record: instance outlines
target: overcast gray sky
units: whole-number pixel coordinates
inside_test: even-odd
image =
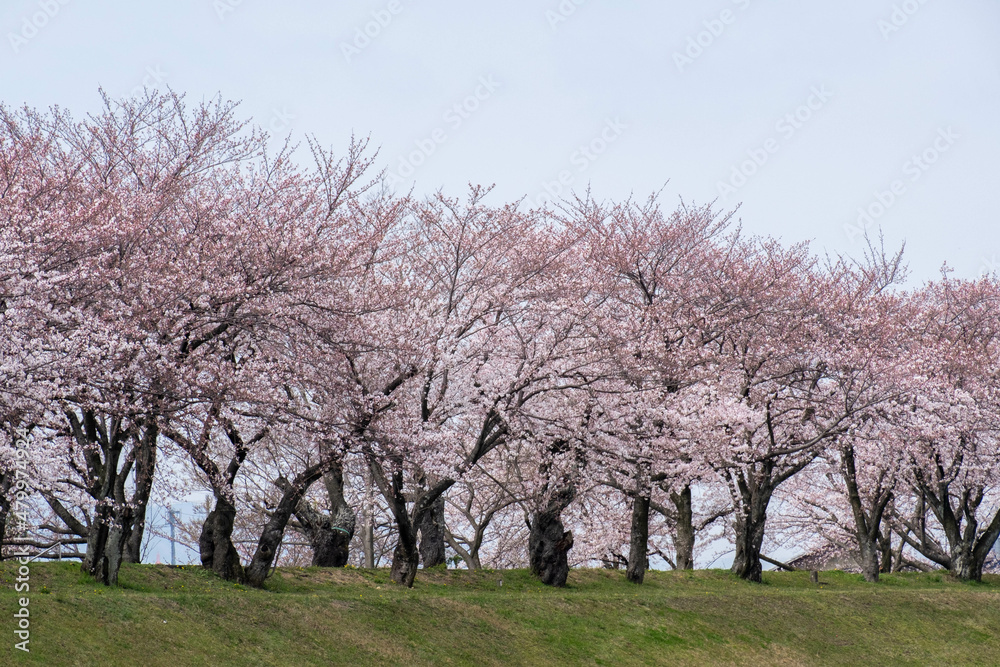
[[[59,0],[5,0],[0,7],[0,100],[9,105],[64,106],[78,114],[98,107],[98,85],[117,97],[145,85],[171,87],[196,99],[217,94],[242,102],[241,112],[280,135],[314,133],[325,143],[342,148],[353,130],[381,146],[381,161],[400,188],[427,194],[441,187],[460,195],[468,182],[497,184],[495,202],[526,196],[532,203],[591,184],[597,197],[644,196],[668,181],[665,196],[730,208],[740,203],[744,229],[789,241],[812,240],[814,251],[860,252],[860,231],[881,226],[890,244],[906,240],[914,281],[934,278],[945,261],[963,278],[1000,268],[1000,223],[995,202],[1000,172],[1000,6],[996,0],[841,0],[835,3],[747,0],[695,2],[612,2],[608,0],[510,0],[503,2],[388,0],[328,3],[315,0],[177,0],[154,2]]]

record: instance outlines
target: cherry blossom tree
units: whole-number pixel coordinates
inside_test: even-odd
[[[600,392],[600,439],[592,444],[601,455],[608,472],[607,484],[626,493],[632,500],[632,521],[627,575],[629,580],[641,584],[646,566],[650,504],[654,488],[662,489],[673,509],[660,508],[674,519],[678,561],[684,569],[693,566],[694,531],[691,486],[711,473],[685,451],[683,407],[688,388],[700,381],[705,369],[704,345],[711,340],[706,323],[715,320],[728,303],[712,299],[710,267],[719,261],[710,257],[725,250],[724,236],[732,215],[719,216],[708,207],[681,206],[669,215],[664,213],[655,194],[641,204],[631,200],[605,208],[588,199],[575,201],[568,213],[570,224],[583,230],[590,250],[588,266],[601,302],[595,337],[605,343],[609,357]]]
[[[997,389],[1000,309],[1000,291],[994,278],[984,278],[977,281],[961,281],[944,276],[941,281],[930,284],[915,297],[922,313],[911,329],[922,354],[915,356],[916,371],[908,385],[905,415],[909,418],[902,428],[906,461],[906,478],[913,489],[914,512],[909,519],[902,510],[898,516],[903,529],[899,533],[906,544],[963,580],[980,580],[985,559],[1000,533],[1000,519],[998,435],[999,430]],[[937,522],[942,539],[937,538],[925,519],[927,513]]]

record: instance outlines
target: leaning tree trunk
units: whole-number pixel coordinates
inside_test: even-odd
[[[535,512],[530,523],[529,538],[529,562],[532,573],[539,577],[544,584],[554,586],[565,586],[569,569],[567,554],[573,543],[573,537],[571,531],[565,531],[561,518],[561,512],[571,503],[575,496],[575,488],[571,486],[560,490],[554,494],[544,509]]]
[[[675,565],[677,570],[692,570],[694,566],[695,529],[693,522],[693,507],[692,492],[689,485],[685,485],[680,492],[673,492],[669,495],[676,509],[676,521],[673,539],[675,551]]]
[[[446,561],[445,542],[445,500],[443,495],[436,500],[424,514],[419,525],[420,540],[419,547],[420,558],[424,568],[429,568],[444,565]]]
[[[392,581],[412,588],[420,558],[420,553],[417,542],[417,526],[422,525],[423,519],[443,493],[454,483],[451,479],[443,480],[414,500],[412,517],[406,510],[406,504],[402,492],[402,476],[393,474],[393,482],[392,509],[398,529],[398,541],[394,550],[390,574]]]
[[[644,579],[644,575],[648,565],[648,537],[650,496],[638,493],[633,497],[633,505],[630,535],[630,548],[626,573],[627,580],[640,585]]]
[[[239,556],[231,539],[235,521],[236,511],[234,504],[217,492],[215,508],[209,513],[204,522],[199,540],[201,563],[204,568],[211,570],[223,579],[242,583],[246,581],[244,572]]]
[[[254,587],[261,588],[269,573],[289,519],[312,483],[319,479],[322,474],[324,463],[319,463],[302,472],[290,483],[278,484],[283,490],[282,496],[264,528],[258,542],[257,548],[245,573],[246,581]]]

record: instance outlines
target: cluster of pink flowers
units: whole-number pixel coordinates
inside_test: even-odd
[[[204,489],[213,499],[197,539],[203,565],[228,578],[261,585],[290,524],[304,531],[309,503],[322,498],[317,479],[347,480],[366,480],[391,524],[393,578],[411,585],[426,541],[446,543],[468,566],[525,559],[546,583],[562,583],[566,559],[628,565],[629,577],[639,581],[652,554],[679,568],[694,566],[696,541],[716,525],[735,550],[733,572],[759,581],[764,546],[781,538],[851,553],[869,579],[888,568],[941,566],[975,580],[999,531],[1000,286],[994,277],[969,282],[948,277],[909,292],[901,287],[902,259],[873,246],[863,260],[816,258],[805,248],[747,236],[708,205],[663,210],[657,198],[607,203],[573,197],[554,208],[527,210],[523,202],[489,205],[489,188],[473,187],[466,198],[400,196],[385,189],[365,141],[352,141],[342,158],[308,140],[309,166],[298,164],[293,148],[270,154],[266,137],[235,118],[234,105],[216,101],[189,108],[181,96],[153,94],[105,104],[102,112],[77,121],[64,111],[0,110],[0,528],[7,522],[14,433],[27,429],[39,530],[8,548],[78,543],[86,570],[105,583],[114,583],[120,562],[139,561],[150,500]],[[233,530],[250,531],[254,547],[236,549]]]

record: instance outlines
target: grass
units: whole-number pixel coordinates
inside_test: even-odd
[[[14,592],[15,563],[0,563],[0,597],[6,646],[0,648],[0,664],[135,666],[180,665],[709,665],[949,665],[1000,664],[1000,577],[988,576],[982,584],[964,584],[941,574],[886,575],[878,585],[865,584],[858,575],[822,572],[820,585],[811,584],[808,573],[765,573],[763,585],[748,584],[722,571],[651,572],[642,586],[629,585],[620,571],[573,570],[567,589],[544,588],[525,571],[475,572],[452,570],[421,571],[412,590],[392,585],[386,571],[280,568],[264,590],[251,590],[222,581],[199,568],[140,565],[123,566],[119,588],[96,587],[73,563],[32,564],[30,575],[31,653],[13,650],[13,614],[23,593]]]

